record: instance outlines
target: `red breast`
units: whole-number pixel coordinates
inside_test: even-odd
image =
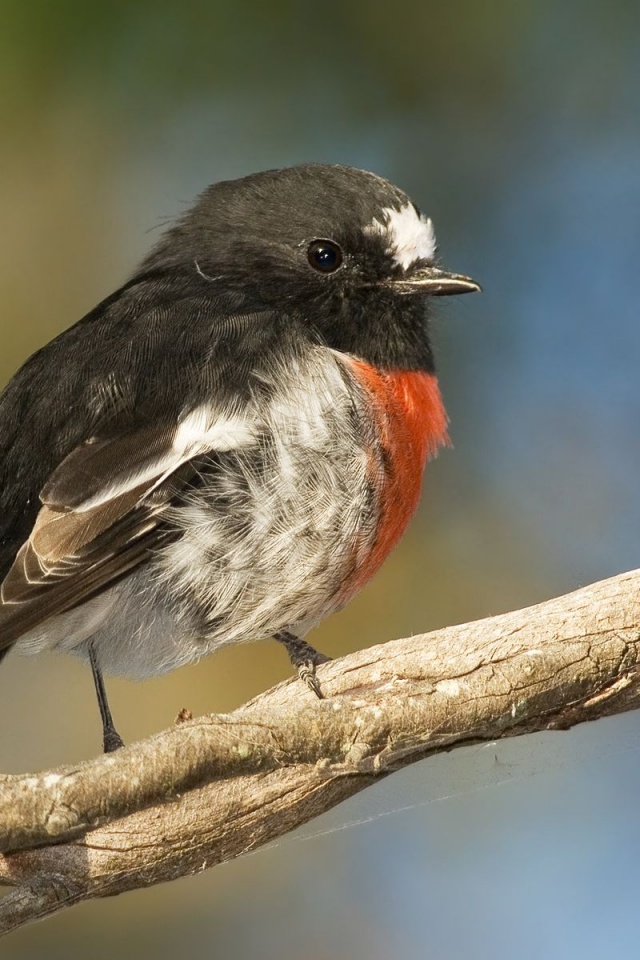
[[[371,552],[356,568],[341,592],[341,602],[347,602],[375,573],[401,537],[419,503],[423,471],[427,459],[435,454],[440,446],[448,443],[447,425],[448,421],[436,376],[422,371],[382,371],[360,360],[348,358],[350,369],[371,400],[371,412],[378,430],[380,449],[372,451],[370,467],[373,481],[380,489],[380,513],[377,533]],[[381,475],[381,459],[384,467]]]

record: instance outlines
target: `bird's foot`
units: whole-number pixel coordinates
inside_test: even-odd
[[[316,667],[332,659],[318,651],[304,640],[286,631],[281,631],[275,635],[275,639],[282,643],[286,648],[291,664],[297,671],[299,677],[312,692],[321,700],[324,696],[316,672]]]
[[[103,747],[104,753],[110,753],[124,746],[124,742],[113,726],[112,727],[103,729]]]

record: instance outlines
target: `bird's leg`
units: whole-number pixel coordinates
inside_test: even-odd
[[[297,669],[299,677],[320,699],[324,698],[316,672],[316,667],[321,664],[327,662],[331,659],[318,651],[305,641],[287,631],[280,631],[274,635],[274,638],[285,646],[293,667]]]
[[[97,698],[100,711],[103,729],[103,748],[105,753],[111,753],[125,744],[115,729],[108,702],[102,673],[97,661],[95,650],[93,644],[89,644],[89,654]]]

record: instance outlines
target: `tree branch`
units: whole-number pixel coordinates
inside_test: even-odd
[[[428,755],[471,743],[547,729],[566,729],[575,724],[640,706],[640,571],[634,571],[524,610],[365,649],[319,669],[326,700],[316,701],[297,680],[281,684],[232,713],[188,720],[150,739],[87,762],[36,775],[0,776],[0,883],[16,887],[0,903],[0,934],[88,898],[108,895],[197,872],[258,847],[318,815],[391,772]]]

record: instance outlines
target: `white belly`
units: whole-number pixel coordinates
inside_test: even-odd
[[[310,397],[308,370],[271,409],[258,444],[214,454],[202,473],[202,485],[188,492],[167,516],[178,535],[144,565],[102,595],[21,638],[17,648],[27,653],[54,646],[86,656],[90,638],[101,667],[107,672],[143,678],[196,660],[225,644],[269,637],[284,629],[300,636],[337,606],[336,597],[346,578],[374,543],[379,505],[375,485],[371,483],[373,437],[362,437],[363,421],[355,409],[361,395],[349,385],[335,360],[320,369]]]

